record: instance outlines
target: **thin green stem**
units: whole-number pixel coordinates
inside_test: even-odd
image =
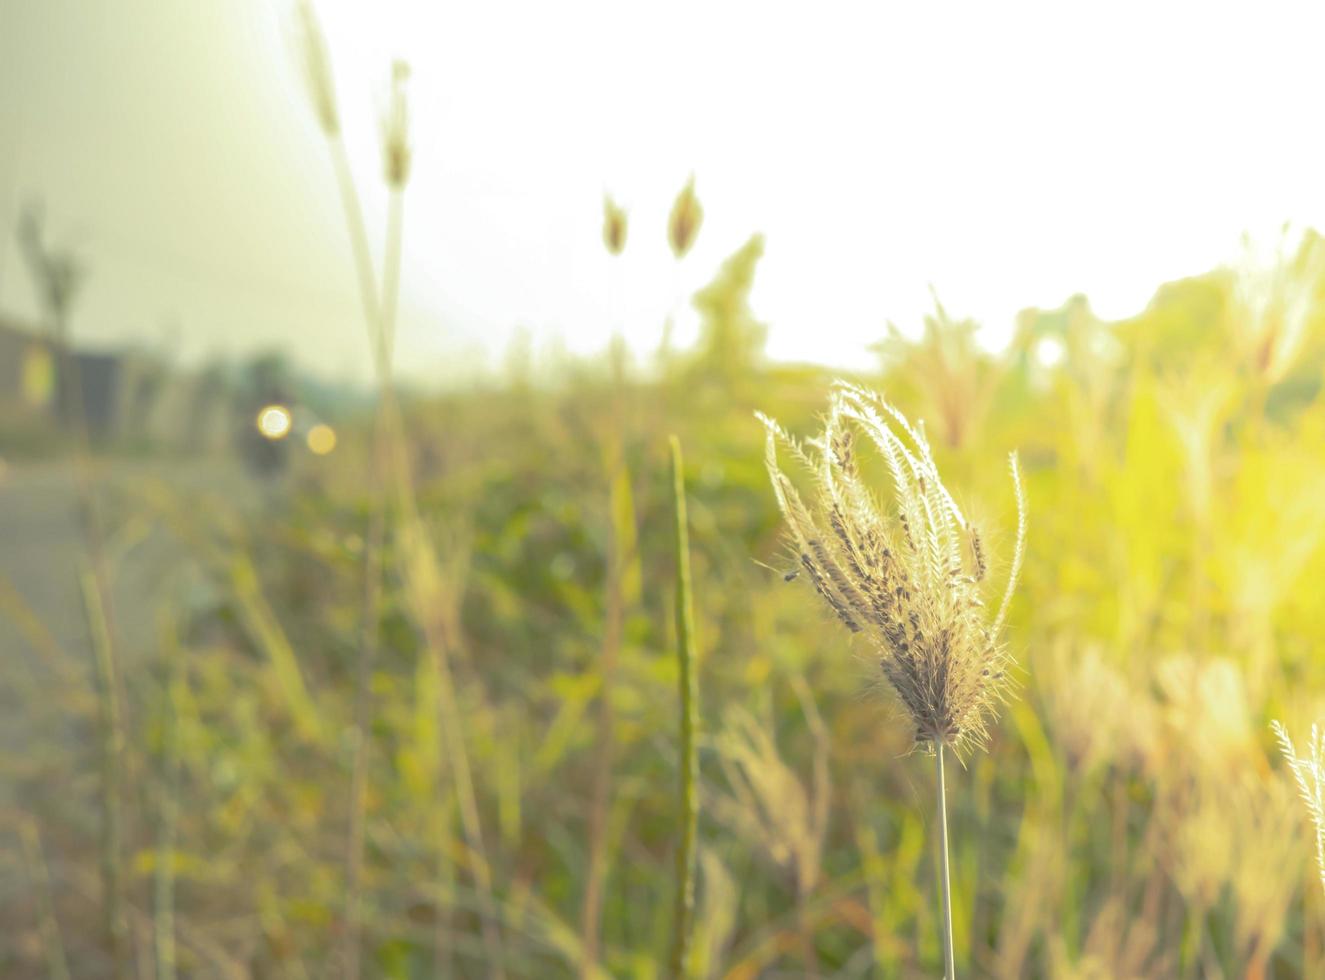
[[[39,830],[35,819],[24,817],[20,819],[19,828],[30,878],[36,893],[39,929],[50,980],[69,980],[70,975],[64,946],[54,908],[49,870],[43,852]]]
[[[165,755],[161,785],[160,815],[157,831],[157,850],[154,869],[153,910],[153,936],[157,980],[177,980],[177,964],[175,917],[175,855],[178,826],[181,768],[178,700],[183,683],[184,651],[180,648],[173,620],[168,613],[163,613],[161,620],[161,647],[169,659],[166,701]]]
[[[347,928],[344,943],[345,977],[354,979],[360,975],[360,949],[363,857],[368,755],[367,739],[372,713],[370,679],[380,645],[383,561],[386,526],[386,475],[390,468],[388,410],[392,382],[391,373],[393,327],[396,305],[393,296],[400,274],[402,194],[393,190],[388,228],[384,296],[380,313],[367,323],[370,344],[373,348],[378,381],[372,436],[369,481],[369,524],[364,555],[365,567],[359,655],[356,670],[351,776],[349,832],[346,861]],[[367,264],[369,283],[365,288],[365,312],[377,302],[375,286],[371,284],[371,263]],[[358,215],[357,197],[352,185],[346,193],[347,215]],[[366,242],[354,248],[361,266],[368,261]],[[361,219],[347,218],[352,237],[363,228]],[[341,167],[337,171],[348,180],[348,169]]]
[[[439,689],[440,717],[443,747],[455,775],[455,784],[463,831],[474,856],[471,872],[478,887],[481,913],[481,927],[489,961],[487,965],[491,976],[504,978],[502,943],[496,914],[491,867],[487,857],[476,793],[460,720],[460,709],[445,641],[431,629],[426,629],[425,641],[435,661],[440,683]]]
[[[79,576],[98,682],[102,745],[102,796],[101,859],[107,935],[113,974],[118,980],[129,976],[127,921],[125,915],[124,880],[122,855],[123,761],[124,748],[120,699],[122,689],[103,524],[93,483],[90,435],[79,364],[69,342],[67,301],[51,301],[50,314],[60,366],[58,398],[75,432],[73,466],[86,563]]]
[[[354,718],[351,747],[352,751],[349,825],[346,860],[346,931],[343,950],[345,978],[358,978],[360,971],[360,942],[362,915],[362,877],[366,813],[367,755],[367,734],[371,722],[370,683],[372,664],[376,657],[380,633],[382,562],[381,558],[385,528],[381,465],[380,436],[382,413],[379,405],[374,428],[373,465],[370,472],[369,526],[365,549],[365,578],[359,654],[355,672]]]
[[[385,382],[391,383],[400,285],[403,238],[403,194],[400,188],[392,188],[389,197],[386,244],[383,269],[383,281],[379,367]]]
[[[124,908],[125,879],[122,850],[123,845],[122,810],[124,794],[123,761],[124,742],[115,656],[98,577],[88,561],[80,572],[85,612],[94,654],[100,719],[102,812],[101,835],[101,863],[104,897],[105,928],[108,935],[115,977],[126,978],[130,973],[128,962],[128,928]]]
[[[938,742],[935,753],[937,790],[937,810],[939,825],[939,835],[943,906],[943,938],[945,957],[945,977],[949,980],[955,980],[955,975],[950,876],[950,868],[944,766],[944,748],[942,742]]]
[[[621,645],[626,603],[624,580],[634,537],[622,515],[629,512],[629,473],[626,463],[623,431],[624,375],[620,332],[616,328],[617,264],[613,261],[609,285],[609,309],[615,331],[612,346],[612,385],[613,399],[604,446],[604,458],[608,487],[609,537],[604,597],[604,625],[598,664],[599,682],[593,785],[587,831],[588,845],[584,893],[581,908],[581,948],[580,977],[585,980],[598,976],[601,944],[602,909],[608,863],[608,824],[616,751],[613,694]]]
[[[679,795],[681,815],[681,837],[676,856],[677,887],[670,963],[672,977],[683,978],[688,970],[689,948],[694,902],[694,872],[698,806],[696,791],[697,777],[696,735],[698,702],[692,594],[682,450],[678,438],[672,435],[670,442],[674,499],[676,568],[675,609],[680,707],[680,762]]]
[[[365,321],[379,373],[383,367],[378,298],[376,280],[361,203],[356,189],[343,142],[337,137],[329,141],[337,184],[340,192],[351,245]]]
[[[1184,968],[1189,971],[1195,972],[1200,958],[1203,938],[1203,927],[1205,911],[1203,906],[1188,909],[1183,931],[1183,935],[1181,947],[1181,961]]]
[[[600,684],[596,733],[596,754],[588,832],[589,846],[585,890],[581,911],[582,955],[580,975],[587,980],[597,975],[601,941],[600,937],[604,880],[607,868],[608,835],[606,831],[612,792],[612,774],[615,762],[613,691],[621,643],[624,613],[622,579],[625,556],[617,522],[612,519],[605,598],[605,622],[599,662]],[[617,432],[609,466],[609,486],[614,493],[619,479],[619,468],[624,466]]]
[[[386,474],[394,457],[389,448],[393,402],[391,367],[402,245],[403,196],[397,188],[391,191],[382,290],[379,294],[360,198],[354,183],[343,141],[335,137],[329,144],[355,266],[364,318],[378,385],[372,437],[369,498],[369,524],[364,555],[365,573],[359,655],[356,667],[349,820],[346,862],[346,929],[342,951],[344,976],[352,980],[360,975],[363,863],[367,773],[367,733],[371,724],[370,677],[380,643],[383,561],[386,527]]]
[[[375,457],[379,462],[370,506],[373,510],[365,560],[365,619],[357,681],[366,688],[371,660],[379,643],[382,560],[385,532],[385,487],[393,477],[402,538],[402,573],[408,592],[419,592],[425,583],[415,576],[419,562],[434,570],[437,562],[418,511],[391,370],[401,267],[403,208],[402,187],[392,185],[380,292],[371,254],[361,203],[342,140],[336,135],[328,141],[342,202],[378,384],[378,404],[374,435]],[[454,773],[463,829],[475,859],[472,871],[482,902],[482,927],[492,977],[504,977],[500,930],[496,921],[491,872],[487,859],[472,777],[458,715],[459,710],[444,637],[428,609],[414,610],[428,652],[435,660],[441,681],[443,743]],[[359,934],[361,930],[361,871],[364,833],[363,792],[366,779],[365,738],[371,707],[366,689],[357,693],[355,755],[353,766],[350,839],[347,846],[347,934],[345,944],[345,977],[356,978],[359,972]]]

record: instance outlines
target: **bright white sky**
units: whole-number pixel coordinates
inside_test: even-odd
[[[1269,236],[1285,221],[1325,227],[1325,4],[1024,4],[693,2],[323,2],[319,5],[333,57],[350,149],[374,214],[382,213],[375,120],[393,55],[410,59],[416,165],[408,193],[400,370],[413,378],[450,377],[483,356],[494,365],[516,327],[530,331],[537,351],[558,337],[573,350],[599,350],[612,331],[609,266],[599,238],[604,190],[631,210],[630,242],[617,267],[617,320],[637,351],[653,347],[678,285],[663,229],[672,197],[693,170],[707,215],[697,246],[678,274],[683,289],[698,287],[755,230],[767,236],[754,299],[774,356],[864,365],[887,320],[917,326],[933,283],[952,312],[982,320],[990,344],[1005,339],[1018,308],[1057,305],[1080,290],[1106,318],[1139,311],[1159,283],[1236,258],[1242,231]],[[342,377],[366,374],[367,359],[339,207],[321,139],[294,80],[279,0],[179,3],[168,0],[0,0],[0,310],[29,318],[36,306],[10,230],[22,201],[41,194],[58,235],[78,246],[93,270],[74,329],[90,342],[174,342],[185,358],[282,344],[307,366]]]

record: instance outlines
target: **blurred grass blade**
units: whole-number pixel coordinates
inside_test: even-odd
[[[629,467],[619,457],[614,465],[609,461],[609,471],[612,475],[610,493],[614,551],[619,570],[619,585],[622,602],[628,606],[638,602],[642,587],[642,575],[637,543],[637,529]]]
[[[451,663],[449,644],[458,642],[458,598],[463,588],[454,561],[447,576],[428,530],[417,511],[408,481],[402,480],[399,485],[403,505],[399,529],[399,564],[411,613],[433,665],[440,737],[453,776],[464,836],[473,856],[472,872],[481,902],[480,917],[490,976],[504,977],[504,955],[494,891],[492,870],[484,840],[481,815],[466,743],[462,714]]]
[[[100,850],[105,926],[116,977],[127,977],[128,929],[124,908],[124,873],[122,857],[122,814],[123,738],[117,667],[99,581],[91,566],[84,562],[80,570],[80,581],[86,618],[94,655],[100,711],[102,816]]]
[[[69,980],[70,975],[64,946],[55,914],[51,891],[50,873],[43,852],[38,826],[35,820],[20,816],[19,830],[30,879],[37,901],[40,934],[50,980]]]
[[[316,742],[322,739],[322,728],[316,707],[306,688],[293,647],[270,605],[263,595],[256,571],[247,556],[241,553],[235,556],[230,566],[231,582],[241,619],[252,640],[268,658],[276,677],[279,688],[299,732],[306,739]]]
[[[678,978],[686,976],[690,951],[690,939],[694,900],[694,859],[698,806],[696,793],[697,759],[695,742],[698,699],[694,642],[694,625],[682,451],[678,438],[672,435],[670,442],[675,524],[675,610],[680,708],[680,762],[679,797],[681,824],[681,836],[676,857],[676,898],[670,964],[671,975]]]
[[[154,865],[153,912],[153,939],[158,980],[175,980],[177,960],[174,916],[175,896],[175,856],[179,808],[180,782],[180,721],[177,707],[183,682],[184,652],[180,645],[176,622],[167,607],[162,610],[158,625],[160,648],[167,660],[166,718],[165,722],[163,775],[157,838],[157,853]]]
[[[952,905],[951,901],[949,843],[944,765],[944,746],[939,742],[935,751],[938,828],[943,921],[943,936],[945,963],[945,977],[949,980],[956,980],[952,919]]]
[[[606,822],[611,799],[616,748],[613,698],[626,605],[638,599],[641,579],[638,564],[635,521],[630,486],[630,472],[621,452],[620,435],[615,433],[603,455],[608,472],[611,533],[608,548],[603,634],[597,672],[599,683],[593,786],[588,828],[589,851],[581,919],[583,955],[581,974],[587,978],[598,966],[604,885],[607,872],[607,845]]]

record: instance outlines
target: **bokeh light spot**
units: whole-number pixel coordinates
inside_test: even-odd
[[[1044,337],[1035,345],[1035,356],[1040,365],[1046,368],[1051,369],[1058,367],[1064,360],[1066,356],[1066,348],[1062,341],[1055,337]]]
[[[259,431],[265,438],[272,440],[280,440],[288,436],[292,427],[292,416],[288,407],[278,404],[271,404],[262,408],[257,415],[256,424]]]
[[[336,448],[337,438],[335,431],[328,425],[320,423],[310,428],[306,436],[306,440],[309,450],[316,455],[322,456],[330,453]]]

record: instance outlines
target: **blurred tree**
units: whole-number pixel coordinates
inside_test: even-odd
[[[756,320],[748,303],[756,266],[764,251],[763,235],[755,234],[736,252],[726,260],[713,282],[698,293],[692,302],[702,317],[696,365],[699,372],[730,383],[757,365],[762,354],[767,332],[766,325]]]
[[[44,210],[39,201],[26,205],[18,220],[17,236],[20,247],[34,281],[43,310],[46,327],[59,364],[56,376],[56,396],[61,418],[68,421],[81,414],[81,405],[75,381],[70,377],[71,355],[68,338],[69,319],[74,301],[86,277],[86,266],[69,250],[55,247],[47,241]]]
[[[937,423],[942,441],[952,448],[960,447],[983,420],[995,387],[1003,373],[1003,364],[981,348],[976,339],[979,324],[971,318],[956,320],[949,315],[936,294],[932,292],[935,312],[925,316],[923,333],[919,339],[911,340],[890,322],[888,337],[870,348],[879,353],[890,375],[915,387],[922,405],[921,416]]]
[[[228,401],[229,389],[226,366],[222,362],[214,360],[204,365],[196,374],[189,399],[186,431],[193,445],[200,448],[214,448],[219,434],[217,430],[218,414],[223,412]]]

